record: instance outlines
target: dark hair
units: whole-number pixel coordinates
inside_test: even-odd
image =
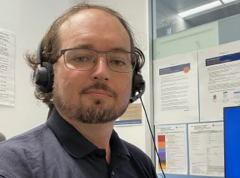
[[[73,15],[77,13],[82,10],[89,9],[98,9],[106,12],[112,15],[117,18],[126,30],[130,38],[131,48],[131,52],[135,53],[137,57],[137,63],[134,71],[135,73],[139,73],[145,62],[145,58],[143,52],[138,48],[136,46],[132,31],[131,30],[129,25],[123,18],[119,13],[105,6],[98,5],[94,5],[83,3],[84,4],[79,4],[71,8],[53,22],[51,26],[43,38],[41,45],[42,50],[40,55],[41,55],[42,62],[48,62],[52,64],[53,64],[57,61],[57,57],[60,49],[59,48],[60,40],[59,42],[58,33],[59,29],[63,23],[67,20]],[[52,92],[48,93],[44,93],[40,91],[38,86],[34,84],[33,79],[32,81],[35,86],[35,91],[34,93],[36,98],[43,101],[43,103],[47,104],[50,109],[54,107],[53,96]],[[33,70],[34,71],[36,70],[38,66],[37,55],[36,53],[26,53],[25,58],[28,64]]]

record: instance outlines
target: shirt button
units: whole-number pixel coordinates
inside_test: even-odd
[[[105,155],[102,153],[98,153],[95,155],[99,158],[104,158]]]
[[[113,177],[115,173],[114,172],[113,170],[111,174],[112,174],[112,178]]]

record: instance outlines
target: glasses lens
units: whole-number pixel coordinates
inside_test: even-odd
[[[135,55],[133,53],[123,52],[109,52],[107,56],[107,58],[108,64],[110,69],[117,72],[130,72],[134,70],[136,64]]]
[[[64,55],[65,62],[66,66],[70,69],[83,70],[88,70],[92,68],[94,64],[95,58],[96,60],[97,53],[94,51],[86,49],[70,49],[72,50],[67,50]]]
[[[92,69],[95,63],[97,58],[98,52],[88,49],[69,49],[64,52],[64,59],[66,67],[70,69],[77,70],[88,70]],[[133,71],[136,65],[136,57],[134,53],[126,52],[117,52],[111,51],[109,52],[102,52],[107,54],[107,63],[109,67],[112,71],[126,73],[124,72],[129,72]]]

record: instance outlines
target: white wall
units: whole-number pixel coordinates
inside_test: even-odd
[[[30,129],[46,121],[47,107],[45,106],[35,99],[33,93],[34,89],[30,82],[30,70],[27,66],[23,58],[23,54],[28,50],[32,51],[35,50],[43,35],[53,20],[69,7],[83,1],[77,0],[40,0],[16,0],[12,1],[6,0],[0,0],[0,29],[5,29],[13,32],[16,36],[16,49],[15,72],[15,106],[11,107],[0,105],[0,132],[4,133],[8,138]],[[146,0],[94,0],[84,1],[86,2],[106,5],[120,12],[130,24],[136,36],[139,46],[144,52],[146,56],[146,64],[143,70],[143,75],[147,85],[146,92],[143,98],[145,102],[148,113],[149,115],[150,107],[150,91],[149,79],[151,78],[149,70],[150,66],[149,62],[148,17],[148,1]],[[137,146],[150,155],[151,149],[149,132],[146,128],[145,119],[142,125],[138,126],[120,127],[115,128],[121,137]]]
[[[34,89],[31,84],[30,79],[30,70],[27,66],[23,58],[23,54],[28,50],[32,51],[35,50],[43,35],[52,21],[68,7],[70,7],[70,3],[67,1],[50,0],[52,1],[44,0],[40,1],[36,0],[16,0],[12,1],[6,0],[0,0],[0,28],[8,30],[12,32],[16,35],[16,47],[15,70],[15,106],[11,107],[0,105],[0,131],[8,138],[34,127],[42,123],[46,120],[47,108],[35,99],[33,93]]]

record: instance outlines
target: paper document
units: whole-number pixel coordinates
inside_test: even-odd
[[[220,176],[218,177],[224,176],[224,156],[223,133],[223,123],[221,122],[213,122],[213,123],[191,124],[188,125],[189,146],[190,168],[190,175],[209,176]]]
[[[239,49],[240,42],[235,42],[237,43],[233,43],[221,46],[215,49],[215,48],[207,50],[204,52],[200,52],[199,68],[200,104],[200,121],[210,121],[223,120],[223,109],[224,107],[240,105],[240,47]]]
[[[135,101],[134,103],[128,105],[128,107],[125,113],[121,116],[115,121],[115,126],[133,125],[137,125],[142,124],[142,106],[140,102],[139,101]]]
[[[157,124],[182,123],[189,122],[199,122],[198,113],[198,91],[197,68],[197,56],[196,52],[192,52],[194,53],[183,54],[170,57],[153,61],[154,65],[154,117],[156,125]]]
[[[14,98],[14,70],[15,50],[15,35],[5,30],[0,29],[0,104],[5,105],[14,106],[15,103]]]
[[[186,125],[169,125],[167,126],[156,126],[156,136],[157,134],[156,140],[158,151],[159,156],[160,156],[162,168],[165,173],[174,174],[187,174],[187,160],[186,129]],[[155,165],[158,165],[157,170],[157,172],[160,172],[160,166],[158,163],[158,159],[156,159],[157,164]]]

